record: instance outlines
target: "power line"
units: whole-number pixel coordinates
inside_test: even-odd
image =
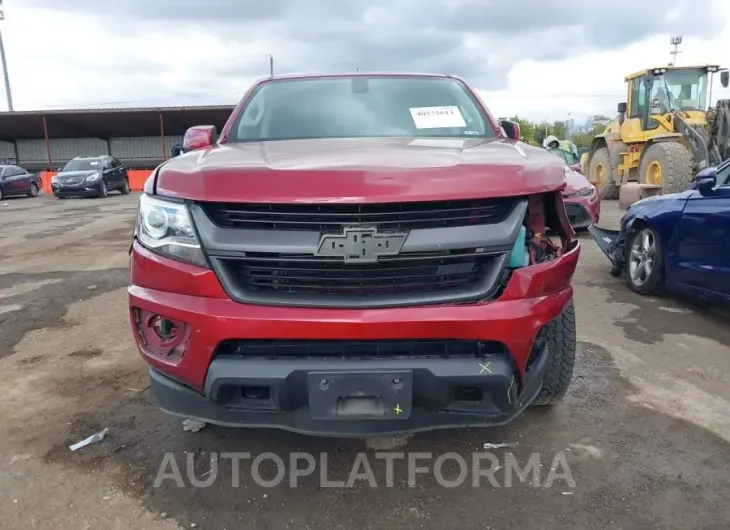
[[[212,94],[201,94],[161,98],[149,98],[134,100],[128,100],[97,102],[69,103],[50,105],[44,105],[37,107],[37,110],[51,109],[76,108],[87,108],[102,107],[112,105],[141,104],[161,103],[175,101],[204,99],[222,97],[234,95],[240,98],[246,90],[238,90],[229,92]],[[581,99],[619,98],[627,96],[625,92],[616,93],[563,93],[541,94],[515,94],[511,93],[489,94],[489,99],[564,99],[572,98]],[[730,89],[724,89],[717,92],[730,95]]]
[[[625,93],[586,94],[566,93],[559,94],[489,94],[490,99],[503,98],[528,99],[537,99],[542,98],[546,99],[561,98],[597,98],[620,97],[625,96]]]
[[[194,99],[203,99],[228,96],[233,95],[242,96],[244,92],[239,90],[224,93],[180,96],[164,98],[150,98],[134,100],[107,101],[103,102],[89,102],[69,103],[50,105],[41,105],[37,110],[56,108],[75,108],[81,106],[89,107],[128,104],[138,104],[175,101]],[[500,94],[490,95],[490,99],[505,98],[529,99],[532,98],[597,98],[606,97],[620,97],[625,94],[577,94],[566,93],[562,94]]]
[[[203,99],[236,95],[240,96],[244,93],[241,91],[213,94],[180,96],[174,97],[154,99],[127,100],[119,101],[93,102],[73,103],[69,103],[53,105],[44,105],[38,108],[38,110],[59,108],[77,108],[81,107],[92,108],[98,106],[118,105],[129,104],[140,104],[186,100],[195,99]]]

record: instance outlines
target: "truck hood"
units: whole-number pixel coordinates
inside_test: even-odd
[[[564,183],[564,161],[544,150],[506,139],[350,139],[296,140],[223,144],[177,156],[160,166],[157,174],[155,192],[160,195],[202,201],[283,203],[300,202],[354,202],[359,203],[464,199],[524,195],[563,189]]]

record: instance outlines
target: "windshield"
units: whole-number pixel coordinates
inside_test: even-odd
[[[685,70],[668,70],[664,75],[656,77],[652,90],[650,99],[653,107],[659,106],[661,114],[674,110],[705,110],[707,106],[708,73],[703,69],[689,69]],[[654,114],[659,113],[652,110]]]
[[[100,169],[100,163],[99,159],[82,159],[78,160],[73,160],[69,162],[63,167],[62,171],[76,171],[93,170]]]
[[[494,137],[494,133],[483,111],[461,83],[451,78],[419,77],[376,77],[357,76],[311,79],[295,79],[268,82],[258,88],[234,124],[228,141],[233,142],[325,138],[391,137]]]

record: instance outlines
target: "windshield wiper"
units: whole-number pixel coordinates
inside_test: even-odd
[[[685,117],[689,117],[689,114],[683,109],[681,104],[679,101],[670,90],[665,77],[663,80],[665,89],[670,106],[670,110],[676,110],[682,113]]]

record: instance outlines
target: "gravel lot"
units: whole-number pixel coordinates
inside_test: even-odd
[[[676,298],[640,298],[608,274],[608,263],[587,234],[574,284],[580,355],[570,392],[563,403],[551,411],[531,410],[506,428],[439,432],[392,439],[346,440],[307,437],[283,432],[231,430],[209,426],[197,433],[184,432],[180,421],[160,413],[149,399],[146,368],[132,342],[127,313],[128,251],[138,197],[113,195],[104,200],[14,199],[0,203],[0,425],[0,528],[206,529],[278,528],[493,528],[721,528],[730,520],[730,348],[728,317]],[[509,488],[504,468],[475,488],[471,477],[454,489],[441,486],[435,472],[420,474],[410,483],[404,462],[396,460],[392,487],[386,487],[385,462],[374,458],[376,451],[427,452],[434,457],[419,464],[433,468],[437,455],[454,452],[470,463],[486,442],[518,444],[490,451],[503,468],[510,458],[524,467],[537,452],[543,469],[524,482],[514,477]],[[239,487],[233,487],[231,461],[210,462],[210,453],[240,452],[256,455],[272,451],[288,462],[290,452],[327,453],[327,480],[347,480],[358,453],[365,452],[378,483],[375,489],[364,479],[347,488],[320,487],[320,460],[315,473],[299,479],[296,489],[287,480],[272,488],[263,487],[251,478],[250,465],[242,464]],[[171,479],[153,488],[166,452],[171,452],[183,473],[184,488]],[[551,464],[564,457],[574,484],[561,478],[544,488]],[[104,428],[110,429],[105,441],[72,453],[68,445]],[[199,480],[213,476],[210,487],[192,488],[185,466],[188,452]],[[605,203],[604,226],[615,226],[620,215],[615,202]],[[443,477],[454,480],[459,470],[453,459],[444,464]],[[271,460],[260,467],[266,479],[276,474]]]

